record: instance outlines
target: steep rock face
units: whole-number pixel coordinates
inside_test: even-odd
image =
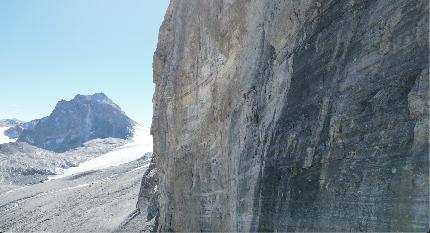
[[[154,163],[153,158],[150,164],[142,179],[138,200],[136,207],[139,208],[141,214],[146,217],[147,227],[147,231],[153,232],[157,230],[158,224],[158,219],[159,213],[158,215],[159,207],[158,202],[159,196],[157,184],[158,182],[157,170]]]
[[[159,183],[159,231],[425,231],[429,229],[429,178],[428,45],[428,1],[375,1],[371,0],[287,1],[172,0],[168,9],[159,36],[159,42],[154,58],[154,81],[156,85],[152,131]]]
[[[125,139],[131,136],[135,122],[125,115],[119,106],[114,103],[103,93],[99,93],[92,95],[78,95],[73,99],[69,101],[62,100],[58,102],[54,110],[49,116],[39,120],[30,122],[26,127],[19,137],[18,141],[26,142],[32,145],[49,150],[57,152],[63,152],[80,146],[85,142],[97,138],[106,138],[111,137]]]

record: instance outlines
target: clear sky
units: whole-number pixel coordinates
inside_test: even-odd
[[[169,0],[0,0],[0,118],[16,118],[27,121],[49,115],[59,99],[71,99],[77,94],[91,94],[102,91],[115,102],[132,118],[145,126],[150,126],[152,115],[152,96],[154,89],[152,81],[152,57],[156,47],[159,28],[168,5]]]

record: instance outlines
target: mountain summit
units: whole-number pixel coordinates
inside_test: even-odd
[[[132,136],[133,127],[137,124],[124,113],[118,105],[117,105],[103,93],[97,93],[92,95],[77,95],[70,101],[63,100],[59,101],[51,114],[47,117],[40,119],[35,126],[24,130],[19,137],[18,141],[26,142],[32,145],[49,150],[57,152],[63,152],[80,146],[85,142],[97,138],[106,138],[110,137],[117,138],[126,139]]]

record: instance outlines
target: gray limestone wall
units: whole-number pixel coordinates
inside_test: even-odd
[[[429,227],[429,43],[429,5],[427,0],[355,0],[303,1],[283,0],[264,1],[258,0],[172,0],[160,30],[158,46],[154,58],[154,81],[156,85],[152,131],[154,139],[154,156],[157,168],[159,201],[158,231],[427,231]]]

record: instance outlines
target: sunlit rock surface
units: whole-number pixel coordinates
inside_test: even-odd
[[[429,54],[428,37],[429,6],[426,0],[376,1],[372,0],[326,1],[308,0],[304,1],[172,0],[160,30],[158,46],[154,58],[154,81],[156,85],[152,131],[154,138],[154,153],[159,183],[159,231],[425,231],[429,230],[428,71]]]
[[[36,122],[34,126],[26,128],[20,135],[18,141],[25,142],[38,147],[57,152],[63,152],[80,146],[91,139],[112,137],[117,138],[126,139],[131,137],[133,128],[137,124],[127,116],[120,107],[113,102],[104,93],[98,93],[93,95],[78,95],[73,99],[69,101],[62,100],[58,102],[52,113],[47,117],[41,119]]]

